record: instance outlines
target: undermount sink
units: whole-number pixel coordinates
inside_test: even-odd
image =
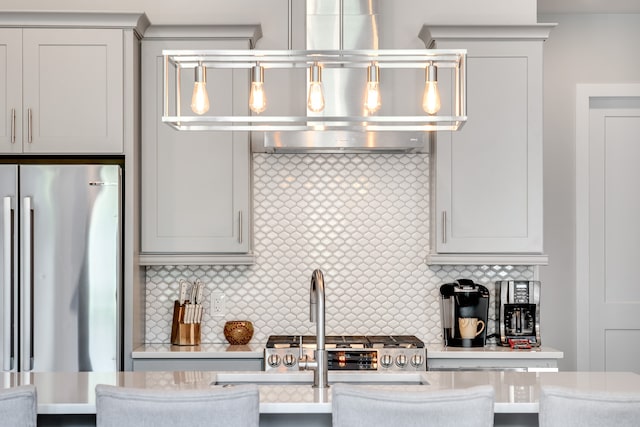
[[[313,372],[307,371],[281,373],[273,372],[220,372],[216,374],[216,378],[212,385],[219,385],[253,383],[261,385],[267,384],[272,385],[276,384],[285,385],[307,384],[310,385],[313,383]],[[358,372],[330,371],[328,374],[329,383],[379,384],[394,385],[430,385],[425,377],[423,372],[382,373],[372,372]]]

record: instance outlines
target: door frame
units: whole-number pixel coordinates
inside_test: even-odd
[[[575,164],[576,170],[575,175],[576,207],[575,216],[576,220],[575,241],[576,261],[575,265],[576,289],[576,330],[577,370],[582,371],[590,371],[590,340],[589,295],[590,291],[589,274],[590,257],[589,252],[589,224],[590,220],[589,205],[589,192],[590,188],[589,171],[589,117],[591,100],[595,98],[635,98],[640,97],[640,84],[576,84],[576,93]]]

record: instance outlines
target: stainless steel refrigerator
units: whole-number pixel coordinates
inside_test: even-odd
[[[0,164],[0,198],[2,202],[0,240],[1,303],[2,367],[3,371],[115,371],[120,369],[121,359],[121,227],[121,167],[116,164]]]

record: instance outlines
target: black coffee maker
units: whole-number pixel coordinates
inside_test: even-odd
[[[496,311],[496,318],[498,323],[499,343],[505,346],[512,346],[516,343],[529,346],[540,346],[541,342],[540,333],[540,282],[528,280],[495,281],[497,298],[495,307]]]
[[[453,347],[483,347],[486,342],[489,301],[489,292],[486,287],[475,283],[469,279],[459,279],[452,283],[445,284],[440,287],[441,301],[441,317],[445,345]]]

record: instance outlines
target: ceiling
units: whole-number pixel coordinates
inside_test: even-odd
[[[538,14],[571,13],[640,13],[640,1],[636,0],[537,0]]]

